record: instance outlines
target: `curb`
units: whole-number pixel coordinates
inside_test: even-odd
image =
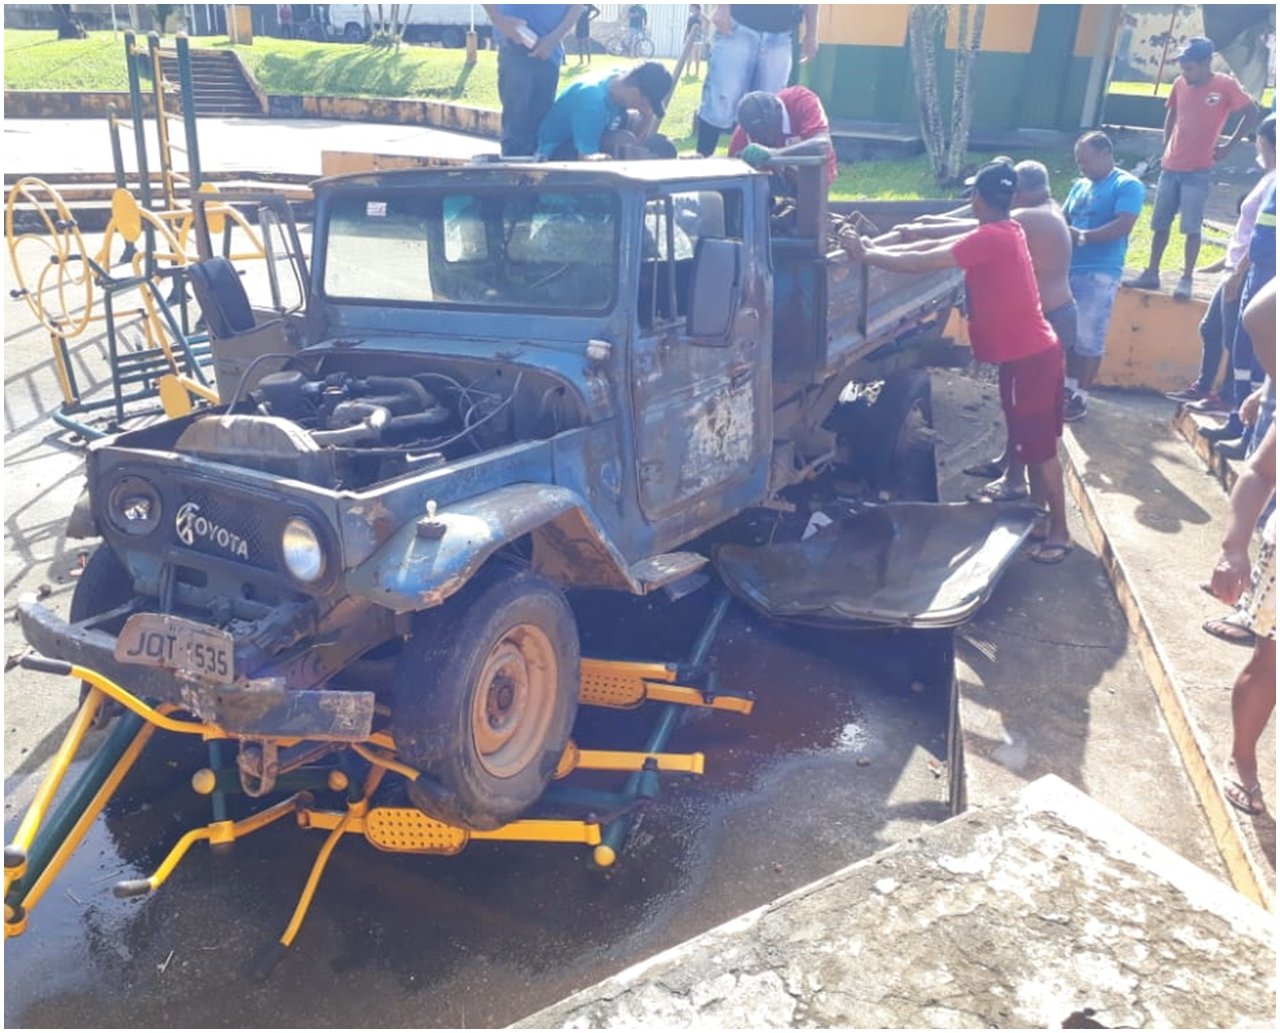
[[[1155,692],[1164,718],[1205,815],[1212,835],[1233,885],[1241,894],[1274,912],[1274,895],[1235,814],[1219,791],[1213,755],[1194,721],[1185,695],[1173,673],[1173,668],[1148,619],[1132,583],[1130,572],[1115,550],[1078,468],[1082,460],[1073,434],[1064,434],[1063,441],[1068,461],[1064,465],[1064,473],[1072,495],[1080,509],[1089,532],[1136,642],[1139,658]]]
[[[1211,443],[1197,432],[1202,428],[1217,425],[1213,419],[1195,414],[1183,406],[1179,406],[1173,420],[1174,428],[1187,442],[1206,467],[1220,482],[1227,494],[1233,489],[1238,475],[1234,463],[1219,456],[1214,452]]]

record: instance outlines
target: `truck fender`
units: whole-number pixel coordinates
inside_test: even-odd
[[[563,586],[605,588],[641,593],[644,587],[628,572],[628,564],[593,517],[579,493],[554,485],[518,484],[494,490],[417,518],[398,529],[370,558],[346,575],[348,593],[362,596],[397,612],[413,612],[437,606],[463,587],[493,553],[527,535],[533,542],[533,568]]]

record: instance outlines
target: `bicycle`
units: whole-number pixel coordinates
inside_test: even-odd
[[[627,28],[622,30],[609,41],[606,48],[609,54],[616,57],[625,56],[635,58],[649,58],[653,56],[655,49],[653,41],[646,30],[636,30]]]

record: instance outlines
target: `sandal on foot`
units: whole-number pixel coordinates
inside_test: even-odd
[[[1034,561],[1043,564],[1049,565],[1061,563],[1073,549],[1073,543],[1041,543],[1032,550],[1029,557]]]
[[[1024,486],[1009,485],[998,481],[994,481],[965,496],[970,502],[999,502],[1018,501],[1028,498],[1029,490]]]
[[[1255,782],[1252,786],[1247,787],[1235,779],[1227,778],[1223,781],[1223,793],[1228,802],[1239,811],[1247,815],[1256,816],[1267,813],[1263,800],[1260,784]]]
[[[1229,643],[1253,648],[1256,642],[1256,636],[1254,632],[1240,623],[1236,612],[1223,617],[1207,620],[1202,625],[1202,630],[1211,635]]]
[[[999,478],[1004,472],[1004,465],[994,460],[991,460],[966,467],[962,471],[963,475],[991,479]]]

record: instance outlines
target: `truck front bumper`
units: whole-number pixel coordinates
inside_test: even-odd
[[[69,623],[30,597],[19,601],[18,615],[25,638],[37,653],[98,671],[139,697],[177,705],[204,721],[215,724],[233,736],[253,738],[292,738],[363,742],[372,732],[375,698],[372,692],[285,689],[279,679],[239,679],[229,684],[210,684],[179,677],[172,671],[162,668],[122,663],[114,659],[116,638],[107,632]]]

